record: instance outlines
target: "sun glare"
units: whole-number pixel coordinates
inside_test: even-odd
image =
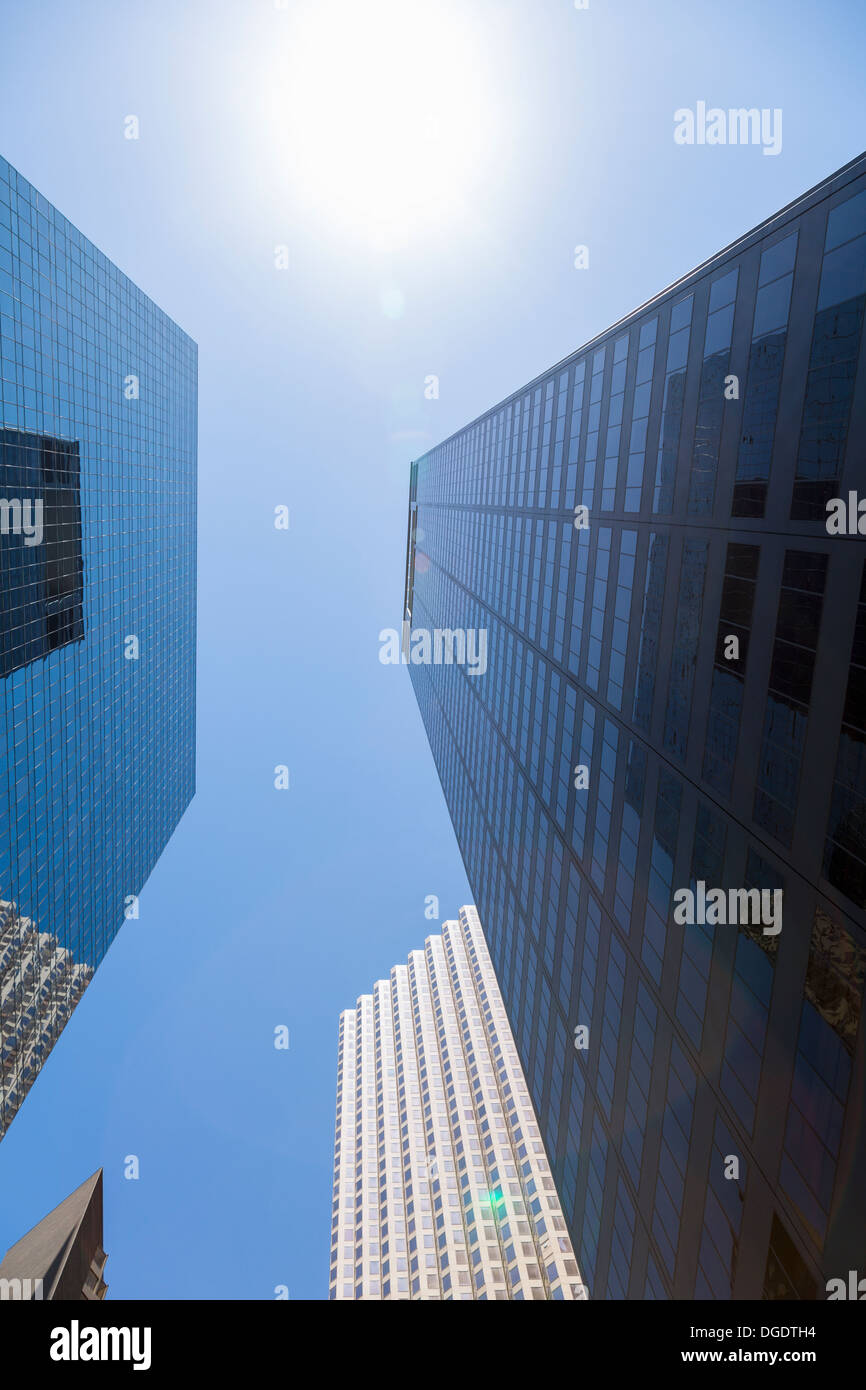
[[[327,219],[384,247],[402,244],[423,227],[447,225],[459,217],[471,192],[472,177],[488,147],[487,114],[477,38],[455,5],[443,4],[435,9],[419,0],[315,0],[301,5],[293,17],[286,55],[280,61],[273,115],[279,127],[289,175],[300,200]]]

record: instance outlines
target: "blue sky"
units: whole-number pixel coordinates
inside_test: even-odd
[[[673,3],[669,0],[594,0],[581,12],[568,0],[402,1],[419,16],[415,49],[395,61],[394,115],[414,139],[412,91],[431,92],[424,56],[438,55],[432,86],[465,121],[465,142],[446,130],[437,157],[422,140],[410,174],[423,206],[402,246],[371,245],[368,207],[339,208],[339,185],[371,151],[352,145],[360,104],[390,92],[381,52],[368,88],[359,62],[352,107],[336,109],[330,147],[300,171],[286,125],[298,74],[329,71],[329,43],[340,49],[339,15],[310,62],[302,47],[302,0],[195,0],[40,2],[3,13],[0,152],[200,344],[198,793],[141,896],[141,919],[125,924],[0,1149],[0,1253],[99,1165],[105,1166],[105,1234],[111,1297],[268,1299],[284,1283],[293,1299],[326,1297],[338,1014],[436,926],[424,917],[425,895],[438,894],[444,918],[471,898],[406,671],[378,663],[380,629],[400,625],[409,461],[861,152],[866,128],[862,66],[866,13],[858,0]],[[673,142],[673,112],[697,103],[783,109],[783,149],[775,158],[754,147],[680,147]],[[459,196],[438,198],[452,155],[460,173]],[[273,790],[276,763],[290,766],[291,790]],[[277,504],[291,508],[289,533],[272,527]],[[590,270],[574,270],[574,245],[590,247]],[[140,1180],[123,1179],[125,1155],[139,1156]],[[272,1047],[277,1024],[290,1028],[289,1052]],[[139,116],[140,139],[123,139],[126,115]],[[439,376],[439,399],[424,399],[427,375]],[[288,270],[275,269],[275,246],[288,247]],[[382,0],[352,9],[372,16]]]

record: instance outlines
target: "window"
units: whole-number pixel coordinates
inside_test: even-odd
[[[613,342],[613,362],[609,395],[604,467],[601,494],[601,511],[613,511],[615,502],[624,398],[629,337],[626,333]]]
[[[621,534],[619,564],[610,647],[607,692],[607,701],[618,710],[622,709],[623,692],[633,584],[634,579],[637,532],[632,530],[623,530]]]
[[[651,533],[649,541],[637,674],[635,685],[633,718],[636,725],[645,732],[649,731],[653,709],[659,638],[666,582],[669,540],[667,536]]]
[[[754,1126],[774,978],[774,970],[778,947],[778,937],[764,935],[761,926],[739,924],[720,1085],[744,1126],[751,1131]],[[747,859],[745,885],[747,889],[784,890],[784,880],[751,848]]]
[[[635,1209],[629,1197],[622,1176],[617,1183],[617,1194],[612,1235],[606,1297],[610,1299],[623,1300],[627,1297],[627,1292],[635,1229]]]
[[[643,1146],[646,1127],[658,1012],[647,989],[642,982],[638,984],[628,1075],[626,1107],[623,1134],[622,1157],[635,1188],[639,1187]]]
[[[603,348],[593,354],[588,414],[583,476],[582,504],[592,511],[594,502],[596,467],[604,375],[605,349]]]
[[[797,1207],[817,1245],[823,1244],[831,1201],[854,1050],[862,1007],[866,954],[854,941],[849,932],[820,908],[816,909],[813,929],[780,1178],[781,1185]]]
[[[737,1264],[747,1170],[738,1145],[718,1115],[715,1122],[713,1145],[710,1156],[695,1295],[695,1299],[722,1300],[731,1298]],[[738,1177],[729,1176],[731,1157],[738,1159]]]
[[[644,926],[642,957],[656,982],[660,984],[670,906],[682,793],[681,783],[674,775],[662,770],[659,775]]]
[[[640,331],[633,400],[624,504],[624,511],[637,512],[640,508],[645,465],[645,455],[655,357],[655,347],[658,319],[654,318],[642,324]]]
[[[614,915],[626,933],[630,930],[631,914],[644,794],[647,757],[645,750],[633,739],[629,745],[622,805],[620,815],[621,823],[614,908]]]
[[[762,1298],[769,1301],[816,1300],[818,1292],[817,1283],[789,1233],[774,1212],[765,1272]]]
[[[664,747],[681,761],[685,760],[687,750],[691,709],[691,699],[701,626],[704,588],[708,548],[706,542],[686,541],[683,547],[678,600],[664,732]]]
[[[850,412],[860,347],[866,297],[866,189],[829,212],[805,396],[791,512],[792,519],[825,520],[827,500],[838,494],[847,442]]]
[[[700,1051],[707,998],[714,934],[713,925],[697,923],[685,924],[679,977],[676,1010],[678,1018],[696,1049]],[[702,880],[711,887],[724,883],[724,867],[726,823],[701,800],[696,809],[694,838],[692,851],[690,889],[695,893],[697,881]]]
[[[664,1112],[652,1228],[652,1233],[670,1276],[674,1276],[680,1219],[689,1149],[695,1090],[695,1076],[675,1038],[672,1042],[668,1079],[666,1108]]]
[[[730,796],[739,733],[744,683],[760,553],[760,547],[730,543],[727,549],[703,762],[703,779],[725,798]]]
[[[598,691],[604,643],[604,632],[607,604],[607,593],[610,564],[611,540],[611,530],[607,527],[600,527],[595,552],[595,565],[585,681],[592,691]]]
[[[0,495],[10,504],[0,539],[0,678],[84,636],[79,444],[9,429],[0,429]]]
[[[775,434],[777,412],[787,336],[787,328],[798,236],[796,231],[762,253],[749,359],[744,391],[741,432],[731,512],[734,517],[763,517],[765,507]]]
[[[866,564],[864,564],[846,694],[825,844],[823,871],[828,881],[860,908],[866,907]]]
[[[754,819],[784,844],[790,845],[799,783],[800,761],[804,745],[827,567],[827,554],[787,550],[785,557],[765,716],[762,747],[755,794]]]
[[[652,510],[656,513],[670,513],[672,509],[685,393],[686,375],[693,299],[691,295],[672,307],[663,391],[662,415]]]
[[[692,514],[710,514],[713,508],[722,422],[725,406],[725,379],[729,371],[731,343],[739,270],[735,268],[713,282],[710,287],[709,301],[689,485],[688,511]]]

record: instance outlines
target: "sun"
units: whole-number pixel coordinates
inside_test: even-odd
[[[368,236],[374,245],[401,245],[425,228],[442,228],[459,219],[472,195],[473,176],[489,152],[489,105],[485,96],[483,49],[468,17],[447,0],[433,8],[422,0],[301,0],[291,13],[286,47],[275,66],[271,104],[287,174],[302,205],[343,229]]]

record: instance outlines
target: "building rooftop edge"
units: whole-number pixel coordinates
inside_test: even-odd
[[[482,412],[411,461],[410,468],[476,426],[525,393],[533,389],[629,322],[674,294],[694,278],[709,271],[727,257],[745,249],[750,242],[766,234],[774,222],[782,223],[810,204],[816,204],[866,170],[866,151],[864,151],[745,233],[695,266],[663,289],[588,339],[581,345]]]
[[[0,153],[0,173],[3,165],[45,202],[64,223],[82,237],[100,258],[114,269],[136,292],[144,297],[187,341],[198,358],[198,342],[145,290],[134,280],[90,237],[75,223],[45,194]]]

